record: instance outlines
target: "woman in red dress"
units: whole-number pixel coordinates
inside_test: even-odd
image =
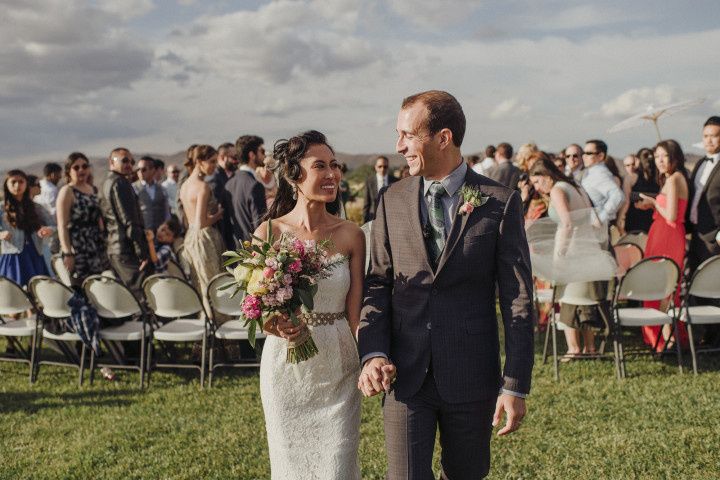
[[[685,222],[685,213],[688,207],[689,190],[687,173],[684,154],[679,144],[673,140],[666,140],[658,143],[655,148],[655,161],[658,172],[658,180],[661,190],[656,199],[640,193],[642,200],[636,203],[638,209],[654,209],[653,220],[648,236],[644,257],[665,256],[673,259],[678,266],[682,277],[684,265],[686,238]],[[662,329],[662,335],[658,340],[661,330],[660,326],[642,327],[643,339],[650,346],[657,345],[658,353],[663,350],[670,336],[671,326],[666,324]],[[662,301],[644,302],[645,307],[668,311],[670,297]],[[684,324],[678,322],[679,331],[677,336],[684,347],[687,343],[687,335]],[[676,306],[680,306],[680,290],[679,285],[673,300]],[[673,342],[671,339],[666,347],[671,348]]]

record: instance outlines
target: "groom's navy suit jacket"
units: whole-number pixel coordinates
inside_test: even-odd
[[[476,186],[489,200],[469,214],[456,216],[437,267],[433,271],[424,241],[421,216],[422,177],[410,177],[392,185],[381,198],[373,224],[370,244],[371,260],[366,281],[359,336],[359,352],[361,357],[377,352],[387,355],[397,368],[395,396],[398,400],[408,399],[418,392],[431,367],[440,397],[450,403],[470,402],[497,396],[501,387],[522,394],[529,394],[534,355],[533,332],[532,274],[519,193],[468,169],[464,183]],[[501,376],[498,327],[496,312],[496,285],[498,286],[500,309],[504,326],[506,362]]]

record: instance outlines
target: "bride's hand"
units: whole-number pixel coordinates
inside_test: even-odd
[[[295,326],[286,314],[277,314],[268,322],[272,327],[271,332],[276,332],[276,335],[291,341],[303,334],[307,327],[302,321],[299,325]]]

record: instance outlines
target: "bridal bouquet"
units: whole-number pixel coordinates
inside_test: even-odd
[[[302,309],[310,312],[313,308],[313,300],[318,288],[317,284],[319,279],[326,278],[337,263],[328,257],[327,249],[330,244],[329,240],[317,242],[313,240],[302,241],[284,233],[278,241],[273,240],[271,222],[268,222],[268,241],[252,236],[256,243],[244,242],[241,249],[222,253],[228,259],[223,263],[233,275],[235,280],[222,288],[234,288],[233,296],[242,291],[246,293],[242,302],[242,317],[248,330],[248,339],[254,348],[257,329],[262,330],[264,324],[274,316],[280,314],[287,315],[295,326],[301,324],[297,313]],[[288,341],[287,356],[287,363],[299,363],[312,357],[319,352],[309,331],[305,330],[304,334],[292,341]]]

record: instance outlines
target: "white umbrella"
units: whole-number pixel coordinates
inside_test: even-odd
[[[612,133],[640,126],[641,126],[651,121],[654,126],[658,137],[658,141],[662,139],[658,125],[658,120],[664,116],[669,116],[676,113],[690,108],[703,103],[706,98],[697,99],[674,103],[658,107],[648,106],[645,112],[633,116],[622,121],[608,129],[608,133]]]

